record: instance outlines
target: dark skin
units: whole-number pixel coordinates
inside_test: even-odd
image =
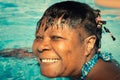
[[[120,68],[116,67],[116,64],[113,62],[104,62],[103,60],[99,59],[96,65],[92,68],[90,72],[87,76],[85,80],[120,80]],[[78,79],[79,80],[80,75],[76,76],[76,78],[74,76],[71,80],[78,80],[76,79],[77,77]]]
[[[49,77],[67,76],[70,75],[75,76],[80,74],[80,71],[83,64],[90,59],[95,52],[94,47],[95,42],[96,38],[94,35],[90,36],[86,35],[84,30],[83,28],[79,29],[75,29],[71,28],[67,25],[66,24],[64,28],[60,27],[60,25],[57,27],[54,25],[45,30],[44,32],[44,26],[41,26],[38,31],[36,35],[36,38],[33,45],[33,51],[35,54],[37,58],[39,63],[40,63],[41,73],[46,76]],[[81,40],[81,36],[79,36],[79,32],[80,34],[82,33],[84,37],[83,36]],[[80,65],[76,65],[76,63],[78,64]],[[90,55],[88,54],[91,53]],[[57,58],[57,62],[56,60]],[[57,68],[57,72],[56,70]],[[58,21],[59,23],[59,20]]]
[[[88,75],[88,78],[91,80],[120,80],[120,69],[116,67],[116,65],[112,62],[104,62],[103,60],[99,59],[99,61],[97,63],[93,68]],[[99,73],[99,74],[98,75],[98,73]]]
[[[34,40],[33,47],[33,51],[40,65],[41,72],[44,76],[49,77],[62,77],[71,76],[75,78],[73,79],[70,80],[74,80],[76,78],[81,77],[81,71],[83,64],[89,61],[94,55],[97,51],[98,51],[96,45],[95,47],[96,37],[97,36],[88,34],[88,33],[85,29],[78,25],[74,28],[71,28],[67,23],[62,26],[64,27],[61,27],[61,21],[62,17],[59,18],[56,18],[54,22],[53,21],[54,25],[48,25],[48,27],[46,30],[46,19],[43,19],[40,26],[37,31],[36,34],[36,39]],[[119,79],[115,79],[116,75],[120,74],[120,70],[119,72],[118,69],[113,63],[109,62],[104,62],[104,61],[99,59],[95,66],[92,69],[88,75],[86,80],[117,80]]]
[[[86,31],[82,28],[71,29],[67,24],[65,28],[57,27],[56,26],[50,27],[45,31],[44,30],[44,26],[40,28],[36,35],[37,37],[33,45],[33,51],[35,54],[41,66],[41,73],[46,76],[49,77],[67,76],[71,76],[75,78],[78,77],[80,77],[81,73],[81,69],[83,64],[90,60],[94,54],[97,50],[94,45],[96,40],[96,38],[94,35],[88,36]],[[114,63],[110,62],[104,62],[103,60],[99,59],[95,66],[92,69],[88,75],[86,80],[119,80],[119,78],[118,79],[115,77],[119,77],[120,74],[120,69],[117,68]],[[81,34],[82,39],[80,39],[79,34]],[[47,60],[48,57],[51,60]],[[54,60],[56,58],[59,60]],[[43,62],[40,60],[43,59]],[[75,65],[78,64],[80,65]],[[44,60],[45,58],[45,62]],[[56,70],[57,68],[57,72]],[[72,80],[74,80],[73,78]],[[59,23],[59,20],[58,21]]]

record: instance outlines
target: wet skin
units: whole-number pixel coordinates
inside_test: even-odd
[[[76,75],[80,73],[81,65],[84,63],[83,58],[85,50],[85,46],[84,41],[81,41],[80,39],[79,32],[78,34],[77,30],[71,28],[67,26],[63,28],[59,27],[49,27],[47,30],[43,31],[45,30],[41,27],[36,34],[36,39],[34,40],[33,47],[33,51],[35,54],[37,58],[40,65],[41,73],[46,76],[49,77],[65,76],[70,75]],[[78,64],[80,65],[75,65]]]

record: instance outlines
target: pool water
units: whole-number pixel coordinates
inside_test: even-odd
[[[27,58],[22,59],[18,59],[14,57],[4,58],[6,57],[0,57],[0,78],[1,78],[0,80],[69,80],[66,78],[47,78],[41,75],[40,72],[38,64],[36,60],[36,58],[29,59]]]
[[[31,49],[32,44],[34,39],[34,36],[36,28],[36,24],[39,19],[40,19],[47,7],[57,2],[64,1],[66,0],[0,0],[0,52],[2,52],[4,50],[9,50],[22,48]],[[37,62],[36,58],[22,58],[10,57],[8,56],[4,57],[0,55],[0,76],[1,80],[68,80],[68,78],[47,78],[41,75],[40,73],[39,66]],[[98,9],[102,10],[102,14],[103,14],[102,18],[107,21],[107,24],[105,25],[112,33],[115,37],[116,39],[114,42],[110,36],[110,34],[108,33],[103,32],[102,36],[102,51],[106,51],[112,53],[114,59],[115,59],[120,63],[120,40],[120,9],[105,8],[105,7],[98,6],[94,4],[94,0],[75,0],[87,3],[96,9]]]

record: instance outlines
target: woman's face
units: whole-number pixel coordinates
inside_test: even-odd
[[[83,63],[84,52],[85,50],[84,46],[84,42],[80,41],[80,37],[78,32],[74,29],[70,28],[67,26],[63,28],[59,27],[49,27],[47,30],[43,31],[43,28],[40,28],[37,33],[36,35],[36,39],[34,40],[33,47],[33,51],[35,54],[37,58],[40,65],[40,69],[42,74],[48,77],[66,76],[71,75],[75,75],[79,73],[81,68],[81,66]]]

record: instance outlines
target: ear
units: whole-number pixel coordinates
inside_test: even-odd
[[[93,35],[88,37],[85,39],[85,49],[86,47],[84,55],[87,56],[88,56],[94,47],[96,40],[96,36]]]

